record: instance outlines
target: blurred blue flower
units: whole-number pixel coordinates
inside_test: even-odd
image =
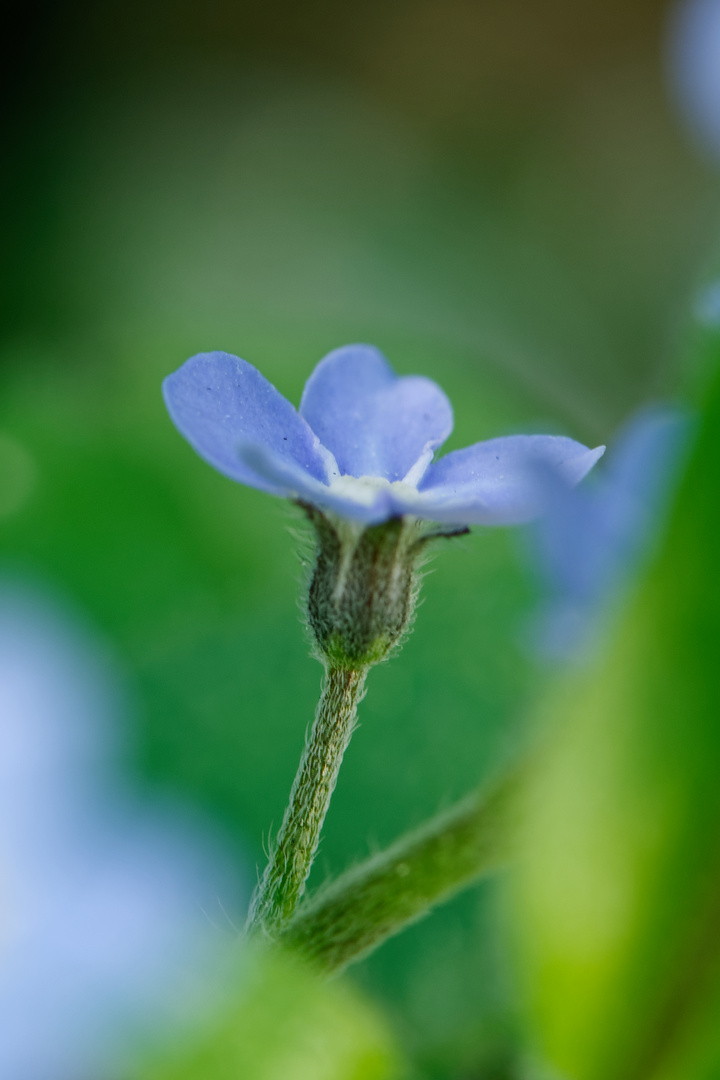
[[[27,590],[0,584],[0,1076],[9,1080],[91,1080],[122,1075],[138,1038],[166,1035],[195,1011],[200,984],[214,969],[218,940],[202,907],[235,886],[224,856],[210,833],[176,807],[141,806],[118,780],[112,763],[117,746],[115,679],[96,643],[77,632],[66,617]]]
[[[689,416],[677,407],[657,406],[644,408],[629,421],[608,455],[607,466],[580,489],[571,489],[552,476],[546,476],[549,512],[530,531],[533,561],[541,576],[547,596],[544,606],[532,629],[532,647],[549,659],[578,659],[588,652],[602,627],[604,618],[662,530],[665,509],[670,499],[690,427]]]
[[[714,332],[720,329],[720,280],[714,280],[705,286],[699,293],[694,306],[694,314],[701,326]]]
[[[275,495],[298,499],[359,522],[373,524],[406,514],[433,521],[456,524],[506,525],[531,520],[543,511],[543,485],[536,482],[537,466],[546,465],[571,485],[580,481],[603,453],[604,447],[591,450],[569,438],[548,436],[516,436],[493,439],[450,453],[432,464],[433,453],[450,435],[453,425],[452,407],[439,386],[422,376],[397,377],[380,351],[366,345],[351,345],[332,352],[319,363],[306,385],[298,412],[250,363],[220,351],[196,355],[164,381],[164,398],[175,425],[202,457],[229,478]]]
[[[690,129],[706,151],[720,160],[720,0],[681,0],[671,8],[668,39],[669,85],[676,102]]]

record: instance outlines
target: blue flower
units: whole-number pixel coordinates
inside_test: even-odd
[[[588,652],[626,584],[649,553],[654,539],[660,535],[666,510],[682,460],[690,425],[689,417],[676,406],[656,406],[644,408],[629,421],[608,456],[607,467],[579,490],[572,490],[549,477],[548,512],[532,531],[533,558],[548,595],[534,630],[534,645],[543,655],[556,659],[578,659]]]
[[[174,424],[202,457],[229,478],[272,494],[310,503],[324,511],[368,525],[407,515],[430,521],[460,525],[508,525],[530,520],[542,513],[544,485],[537,480],[538,468],[545,466],[573,486],[585,476],[604,451],[604,446],[591,450],[569,438],[548,436],[515,436],[493,439],[450,453],[433,463],[434,453],[450,435],[453,425],[452,409],[443,391],[434,382],[419,376],[398,377],[378,349],[365,345],[351,345],[331,352],[317,366],[306,385],[298,412],[250,363],[221,351],[196,355],[163,382],[164,397]]]
[[[0,936],[0,1076],[13,1080],[83,1080],[125,1075],[141,1040],[176,1038],[176,1024],[187,1028],[193,1021],[196,998],[206,994],[218,965],[218,945],[201,906],[229,886],[228,860],[215,839],[179,808],[141,802],[125,787],[114,766],[119,714],[114,674],[102,650],[40,596],[0,579],[0,877],[2,881],[2,932]]]

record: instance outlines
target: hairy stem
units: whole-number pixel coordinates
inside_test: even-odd
[[[428,913],[431,908],[502,864],[511,851],[520,774],[518,769],[487,791],[474,793],[414,831],[400,838],[389,848],[340,876],[304,904],[284,931],[282,939],[328,973],[336,972],[367,954],[388,938]]]
[[[335,667],[328,667],[314,723],[293,784],[288,805],[265,871],[252,901],[248,922],[249,930],[261,927],[273,936],[289,921],[302,895],[319,842],[320,833],[335,785],[342,760],[354,729],[358,704],[363,695],[367,669],[351,670]]]

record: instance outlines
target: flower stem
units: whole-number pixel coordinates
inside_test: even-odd
[[[523,769],[515,769],[488,790],[479,790],[400,839],[391,846],[330,882],[301,907],[280,938],[330,975],[375,950],[384,940],[426,915],[433,907],[506,862],[512,853]]]
[[[290,920],[303,893],[319,842],[320,833],[335,785],[342,760],[354,729],[358,705],[363,695],[367,668],[355,670],[330,666],[327,670],[313,726],[305,747],[292,788],[288,805],[267,865],[252,902],[248,919],[248,929],[253,930],[261,927],[273,936]]]

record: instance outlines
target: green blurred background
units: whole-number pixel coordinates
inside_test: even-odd
[[[220,477],[198,459],[172,428],[160,399],[160,380],[193,352],[224,348],[253,362],[294,402],[317,359],[336,345],[365,340],[381,346],[399,372],[428,374],[447,390],[457,414],[450,448],[515,430],[564,432],[591,444],[605,442],[638,403],[673,393],[685,375],[678,360],[692,295],[711,264],[720,222],[719,178],[695,151],[669,100],[662,61],[668,5],[652,0],[573,3],[569,0],[372,0],[363,4],[266,2],[66,3],[23,6],[3,72],[7,116],[0,210],[5,220],[0,347],[0,569],[58,589],[112,641],[136,693],[134,770],[144,784],[182,794],[207,812],[234,842],[251,886],[269,827],[279,821],[320,683],[296,607],[302,571],[289,527],[300,523],[284,505]],[[398,660],[375,672],[328,820],[314,881],[336,872],[452,800],[508,759],[523,739],[523,714],[541,676],[519,644],[535,588],[509,532],[481,531],[438,554],[413,634]],[[384,1008],[418,1076],[494,1080],[516,1076],[515,1019],[507,964],[493,927],[493,889],[485,885],[459,898],[358,967],[352,975]]]

